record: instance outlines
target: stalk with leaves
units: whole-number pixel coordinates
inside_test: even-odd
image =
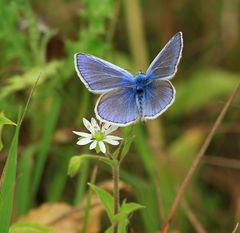
[[[130,147],[133,140],[131,135],[126,136],[125,140],[117,136],[110,135],[113,131],[117,130],[118,127],[108,124],[99,122],[99,125],[93,117],[90,122],[84,118],[83,123],[90,133],[74,131],[74,133],[80,137],[77,143],[79,145],[83,145],[90,144],[89,149],[91,150],[95,149],[97,154],[85,154],[73,156],[70,161],[68,173],[71,176],[75,175],[81,168],[81,166],[86,159],[90,159],[97,160],[101,161],[110,166],[112,170],[113,184],[113,193],[112,195],[101,188],[90,182],[89,185],[93,191],[97,194],[105,208],[108,215],[109,219],[112,224],[105,232],[108,233],[127,232],[128,218],[129,214],[139,209],[143,208],[145,207],[141,205],[136,203],[128,203],[124,201],[120,204],[119,180],[120,174],[120,166]],[[119,147],[112,153],[107,143],[114,145],[119,145]]]

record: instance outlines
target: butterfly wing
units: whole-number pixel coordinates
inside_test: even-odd
[[[133,78],[131,74],[127,71],[119,67],[101,59],[94,56],[80,53],[77,54],[75,54],[75,68],[77,72],[80,79],[91,92],[98,93],[102,93],[121,87],[131,86]]]
[[[98,119],[104,122],[106,122],[115,125],[121,126],[125,126],[137,121],[137,120],[139,116],[138,110],[136,102],[136,95],[133,89],[131,88],[119,88],[121,89],[113,90],[100,96],[97,102],[95,109],[95,113]]]
[[[182,34],[183,33],[179,32],[170,40],[160,52],[150,65],[146,73],[146,76],[152,79],[156,79],[167,80],[171,79],[175,74],[177,71],[177,66],[180,60],[182,52],[183,44]]]
[[[168,107],[170,107],[174,101],[175,97],[175,90],[170,81],[160,80],[154,80],[148,88],[146,88],[142,103],[143,115],[143,119],[154,119],[167,110]]]

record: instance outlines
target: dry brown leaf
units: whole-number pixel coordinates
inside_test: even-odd
[[[53,233],[79,233],[81,232],[84,216],[84,210],[86,203],[86,197],[84,197],[81,206],[73,207],[65,203],[46,203],[37,208],[30,211],[29,214],[21,218],[20,221],[30,221],[49,226],[51,226],[53,230]],[[87,231],[89,233],[96,233],[100,231],[101,227],[101,222],[102,216],[105,211],[104,208],[96,194],[94,193],[91,200],[91,205],[89,213],[89,219]],[[99,184],[99,186],[110,192],[112,189],[112,181],[106,181]],[[120,189],[128,192],[132,189],[126,184],[121,182],[119,183]]]

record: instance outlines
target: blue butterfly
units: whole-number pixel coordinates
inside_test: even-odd
[[[104,122],[119,126],[126,126],[140,120],[154,119],[164,112],[174,101],[175,97],[175,89],[169,80],[177,73],[177,66],[180,60],[183,46],[182,32],[178,32],[164,47],[153,61],[145,73],[139,72],[135,77],[127,71],[106,61],[91,55],[79,53],[75,54],[75,68],[80,79],[91,92],[101,95],[98,100],[95,107],[95,113],[98,119]]]

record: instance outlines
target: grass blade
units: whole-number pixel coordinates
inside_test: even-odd
[[[67,178],[68,178],[67,173],[69,159],[74,153],[74,149],[75,149],[72,145],[70,146],[65,146],[65,148],[60,148],[58,151],[57,156],[53,158],[53,162],[51,165],[51,169],[49,170],[53,171],[50,174],[51,179],[49,180],[48,181],[46,191],[46,198],[47,202],[56,202],[60,200],[66,184]]]
[[[3,233],[8,233],[10,223],[11,219],[13,203],[14,193],[14,187],[16,174],[17,162],[17,149],[18,145],[19,131],[20,125],[18,124],[13,138],[11,143],[6,164],[4,168],[2,179],[2,184],[0,192],[0,217],[1,215],[0,224],[0,232]]]
[[[1,188],[0,193],[0,214],[1,218],[0,225],[0,232],[3,233],[8,233],[11,220],[12,212],[14,197],[14,188],[16,175],[17,165],[17,152],[19,136],[20,127],[25,115],[30,103],[30,102],[38,81],[40,77],[40,73],[32,88],[26,104],[23,112],[21,116],[21,118],[19,118],[18,122],[13,139],[11,143],[10,147],[6,164],[3,171]]]
[[[35,172],[33,180],[32,190],[31,195],[32,193],[32,202],[33,202],[37,193],[40,182],[43,172],[44,167],[47,157],[49,148],[54,130],[56,125],[60,110],[61,104],[61,100],[59,96],[55,95],[51,106],[50,111],[48,114],[48,117],[46,117],[46,121],[45,126],[44,133],[40,147],[35,168]]]
[[[85,160],[83,164],[80,172],[78,178],[77,186],[74,199],[74,205],[78,205],[81,201],[84,195],[84,193],[86,189],[86,185],[89,173],[89,161]]]
[[[22,154],[19,161],[18,168],[18,176],[17,181],[16,200],[17,205],[16,208],[16,215],[17,217],[27,213],[28,210],[30,206],[29,198],[26,194],[26,192],[29,193],[30,191],[31,174],[32,170],[32,160],[36,147],[35,145],[28,147]]]

